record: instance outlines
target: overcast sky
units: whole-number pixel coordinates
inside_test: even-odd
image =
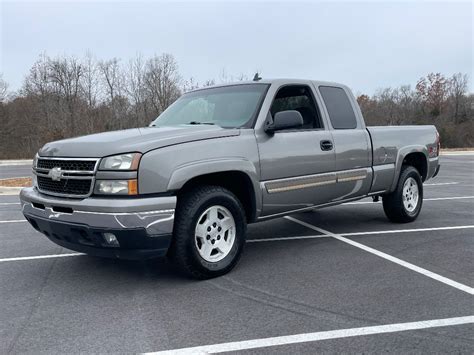
[[[53,57],[63,54],[81,56],[89,49],[100,59],[116,57],[126,61],[138,53],[148,56],[165,52],[173,54],[178,62],[181,75],[185,79],[192,77],[199,81],[218,77],[223,68],[230,75],[245,74],[250,77],[258,69],[264,78],[308,78],[343,82],[359,93],[374,93],[377,88],[407,84],[414,85],[418,78],[430,72],[439,72],[450,75],[456,72],[468,73],[470,77],[470,91],[473,91],[473,6],[471,1],[457,2],[300,2],[206,2],[158,3],[133,1],[121,2],[18,2],[1,0],[1,72],[12,89],[19,89],[24,76],[42,51]]]

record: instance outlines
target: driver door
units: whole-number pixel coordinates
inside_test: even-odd
[[[312,88],[306,85],[285,85],[277,91],[268,114],[274,116],[276,112],[288,110],[296,110],[300,112],[303,118],[303,127],[277,131],[272,134],[261,133],[256,136],[259,150],[263,198],[262,216],[266,216],[304,208],[330,201],[334,198],[336,178],[335,169],[335,150],[331,132],[323,122]]]

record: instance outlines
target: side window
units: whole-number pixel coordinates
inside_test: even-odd
[[[332,125],[334,129],[355,129],[357,126],[357,120],[350,102],[344,90],[341,88],[325,86],[320,86],[319,89],[328,112]]]
[[[284,86],[278,91],[271,106],[270,112],[273,118],[277,112],[288,110],[295,110],[301,113],[303,120],[303,125],[302,129],[314,129],[323,128],[317,108],[310,90],[307,86],[298,85]]]

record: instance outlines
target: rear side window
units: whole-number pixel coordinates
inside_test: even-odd
[[[332,125],[334,129],[353,129],[357,127],[357,120],[350,102],[344,90],[341,88],[325,86],[320,86],[319,89],[327,109]]]

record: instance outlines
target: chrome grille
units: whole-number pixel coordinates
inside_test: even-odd
[[[96,161],[90,160],[61,160],[45,159],[39,158],[37,164],[37,169],[51,169],[55,167],[59,167],[63,170],[78,171],[94,171]]]
[[[95,174],[99,159],[85,158],[45,158],[39,157],[33,171],[37,179],[37,187],[40,192],[51,195],[58,196],[83,198],[91,195],[93,189],[95,178]]]

